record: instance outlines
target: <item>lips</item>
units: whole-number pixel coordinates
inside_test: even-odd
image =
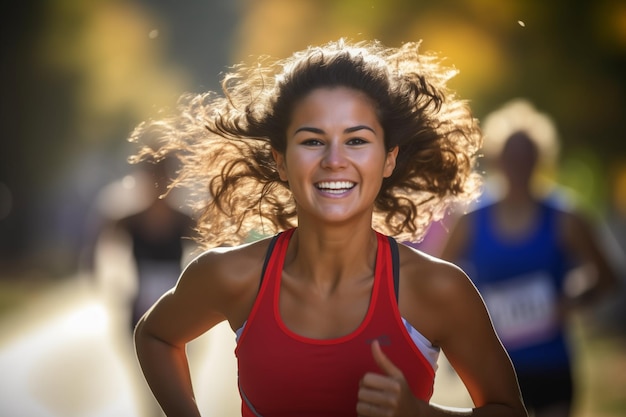
[[[355,187],[356,183],[349,181],[325,181],[316,184],[316,188],[327,193],[336,194],[340,194],[350,190]]]

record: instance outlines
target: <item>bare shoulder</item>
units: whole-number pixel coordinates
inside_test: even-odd
[[[154,337],[174,346],[182,346],[209,330],[222,321],[227,320],[233,329],[239,328],[247,318],[256,297],[261,277],[265,254],[269,245],[269,238],[252,243],[235,247],[224,247],[212,249],[201,254],[188,264],[181,275],[175,287],[163,295],[138,323],[136,333],[139,337],[150,334]]]
[[[271,238],[267,238],[255,242],[233,247],[221,247],[212,249],[202,253],[189,263],[183,272],[174,292],[186,298],[201,297],[205,304],[221,314],[232,323],[243,322],[256,296],[260,282],[265,258]]]
[[[580,211],[573,209],[554,208],[557,215],[559,238],[562,246],[571,252],[577,253],[578,256],[581,256],[593,249],[597,239],[595,227],[590,217]]]
[[[440,259],[404,245],[400,245],[400,290],[399,305],[402,315],[434,344],[438,344],[447,337],[445,329],[453,328],[452,324],[456,324],[465,317],[474,313],[484,314],[484,304],[476,288],[464,271],[453,263]]]
[[[269,238],[238,246],[213,248],[200,254],[188,264],[183,273],[185,278],[209,285],[214,285],[235,291],[242,285],[245,286],[247,281],[252,280],[258,271],[259,277],[269,244]]]
[[[466,291],[468,287],[473,287],[467,276],[462,269],[453,263],[431,255],[405,245],[400,245],[400,260],[401,282],[410,292],[418,291],[416,296],[422,295],[426,295],[438,297],[445,297],[452,292],[462,291]]]

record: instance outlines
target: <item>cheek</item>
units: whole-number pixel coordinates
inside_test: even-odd
[[[287,152],[284,165],[286,170],[290,172],[290,176],[295,176],[302,175],[307,171],[311,169],[311,167],[318,163],[318,159],[315,152]]]
[[[375,155],[371,154],[369,155],[364,155],[363,157],[359,157],[357,163],[361,166],[366,167],[367,172],[369,172],[378,176],[382,174],[383,177],[388,177],[393,171],[393,167],[394,165],[390,163],[388,159],[384,159],[378,154]]]

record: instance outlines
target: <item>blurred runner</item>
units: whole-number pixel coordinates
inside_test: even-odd
[[[615,284],[616,278],[590,222],[581,214],[564,204],[558,193],[547,196],[537,191],[536,174],[556,158],[556,132],[550,119],[539,113],[526,101],[516,100],[488,116],[484,124],[485,140],[485,153],[501,174],[503,194],[496,196],[487,194],[480,207],[460,218],[452,230],[442,253],[442,258],[456,262],[465,269],[480,291],[490,312],[495,327],[515,366],[526,406],[537,417],[570,417],[576,392],[572,374],[572,358],[566,332],[567,314],[572,308],[595,301]],[[579,279],[573,283],[566,280],[573,268],[577,268]]]

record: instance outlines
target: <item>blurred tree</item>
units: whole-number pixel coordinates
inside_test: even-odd
[[[192,50],[213,68],[223,68],[227,63],[218,61],[210,49],[204,51],[201,45],[226,41],[215,34],[216,30],[232,26],[233,15],[211,14],[217,6],[205,5],[200,14],[197,8],[163,8],[167,2],[149,2],[113,0],[81,1],[77,0],[22,1],[2,28],[2,124],[5,130],[0,153],[0,258],[2,274],[10,275],[9,264],[41,267],[64,274],[74,266],[85,215],[98,188],[124,173],[128,151],[124,140],[137,123],[154,115],[159,109],[174,106],[180,94],[198,81],[191,65],[184,66],[173,56],[186,41],[187,55]],[[207,26],[204,36],[189,42],[190,38],[177,36],[179,32],[192,32],[193,28],[202,27],[210,17],[215,22],[221,22],[215,27]],[[197,25],[189,24],[192,16]],[[216,77],[204,75],[213,82]]]

